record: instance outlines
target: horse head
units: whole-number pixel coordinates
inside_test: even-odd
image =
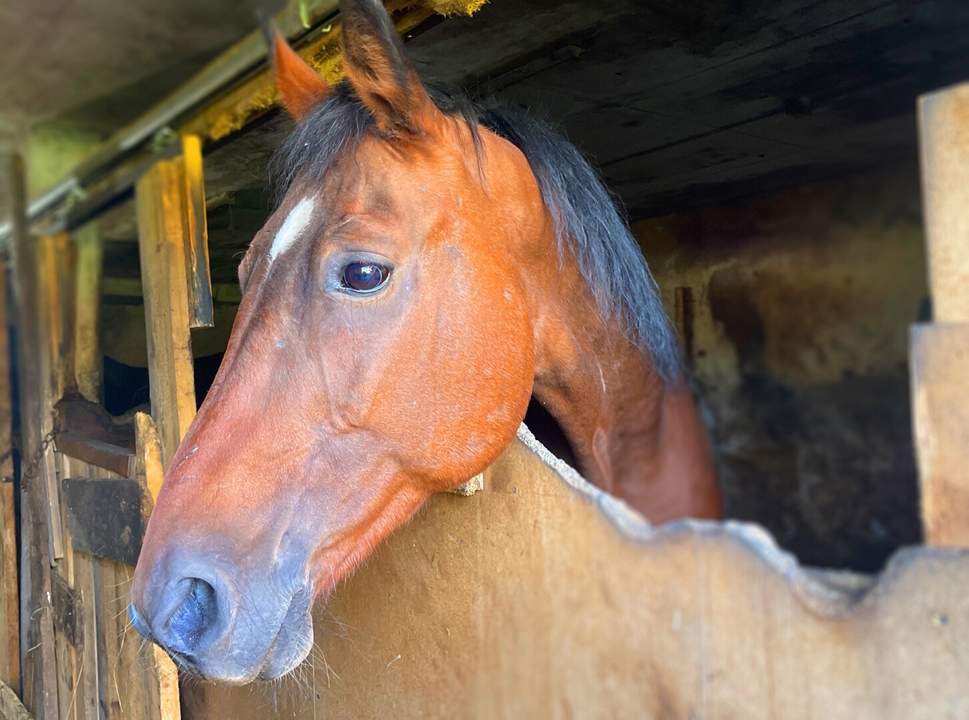
[[[666,507],[667,516],[715,514],[715,492],[691,507],[692,487],[708,486],[707,451],[677,369],[676,344],[642,255],[599,180],[573,147],[543,127],[514,125],[426,89],[409,63],[391,20],[378,0],[343,0],[341,9],[346,82],[331,89],[276,35],[272,56],[282,103],[299,124],[278,155],[285,193],[277,209],[253,240],[238,272],[243,296],[218,376],[172,461],[149,523],[132,590],[131,615],[135,628],[164,647],[181,666],[212,679],[237,683],[279,677],[296,667],[313,647],[312,604],[330,593],[387,535],[407,521],[431,494],[460,485],[488,466],[514,438],[533,392],[560,418],[586,474],[606,488],[635,473],[671,478],[699,476],[699,483],[677,482],[642,501]],[[648,440],[631,443],[635,423],[642,424]],[[673,405],[664,405],[670,383],[681,388]],[[665,459],[656,448],[669,448],[676,461]]]

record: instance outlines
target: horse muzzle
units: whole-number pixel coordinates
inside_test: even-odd
[[[180,668],[208,679],[231,684],[244,684],[257,679],[266,680],[278,678],[294,669],[307,657],[313,645],[312,592],[306,583],[286,581],[267,573],[249,577],[222,567],[217,558],[172,556],[156,564],[145,582],[136,577],[129,614],[132,625],[140,634],[162,647]]]

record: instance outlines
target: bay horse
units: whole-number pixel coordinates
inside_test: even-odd
[[[586,477],[659,523],[681,517],[717,518],[720,502],[707,440],[679,364],[678,345],[642,253],[597,175],[575,147],[543,124],[515,113],[480,109],[457,96],[428,91],[409,63],[391,21],[379,0],[341,1],[345,81],[331,89],[276,33],[271,54],[281,102],[298,123],[276,160],[285,191],[277,209],[253,240],[238,270],[243,296],[218,376],[172,460],[148,526],[132,588],[131,619],[137,630],[166,649],[179,666],[207,678],[234,684],[283,676],[301,663],[313,646],[311,609],[397,528],[409,520],[431,494],[453,488],[485,469],[514,438],[533,395],[560,424]]]

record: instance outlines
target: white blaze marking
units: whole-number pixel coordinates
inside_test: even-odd
[[[314,201],[309,198],[304,198],[291,210],[279,230],[269,251],[270,263],[279,255],[287,251],[300,236],[309,224],[314,208]]]

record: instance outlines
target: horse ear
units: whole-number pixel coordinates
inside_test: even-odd
[[[381,0],[341,0],[340,11],[342,21],[344,69],[353,88],[360,99],[370,110],[380,131],[389,135],[408,133],[416,134],[428,129],[440,114],[404,53],[403,44]]]
[[[283,106],[294,120],[299,121],[304,117],[329,94],[330,88],[326,81],[293,50],[276,27],[265,27],[268,41],[271,45],[272,64],[275,82]]]

